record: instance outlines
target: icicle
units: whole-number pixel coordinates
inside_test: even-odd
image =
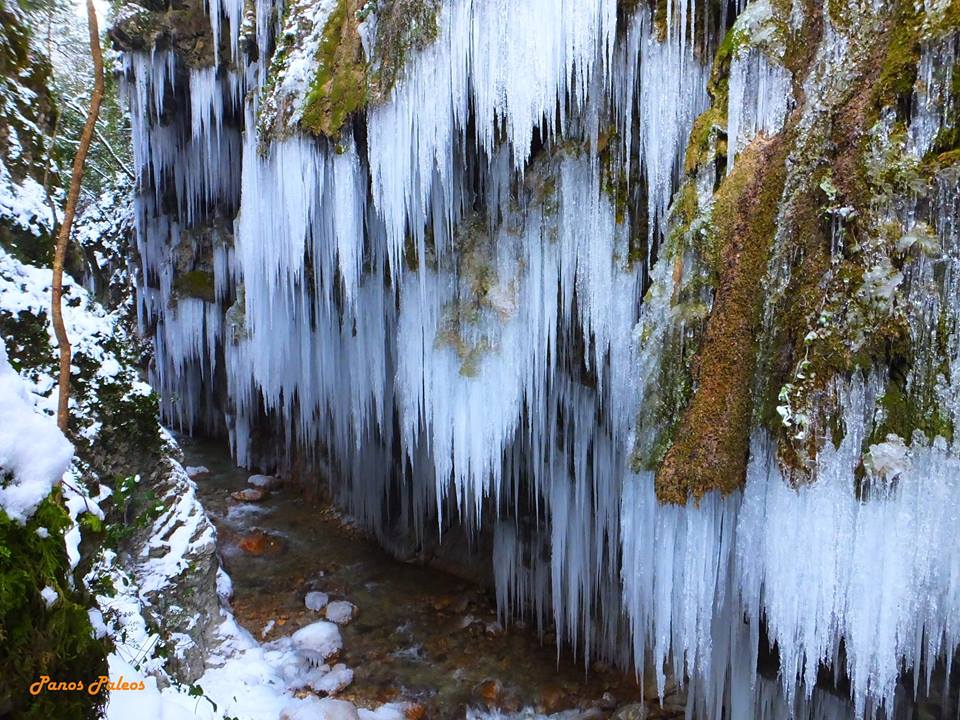
[[[771,62],[760,49],[752,48],[735,55],[730,64],[727,139],[727,173],[732,171],[736,156],[758,132],[771,136],[779,132],[782,128],[792,101],[792,77],[789,71],[778,64]]]
[[[908,131],[907,149],[921,158],[930,150],[937,136],[953,113],[954,94],[951,90],[954,69],[960,47],[960,33],[954,33],[941,40],[923,43],[917,74],[910,124]]]

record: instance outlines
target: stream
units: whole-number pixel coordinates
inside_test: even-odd
[[[559,656],[552,642],[540,643],[535,630],[516,623],[504,629],[498,621],[492,591],[427,566],[403,563],[389,556],[370,537],[344,523],[333,507],[305,497],[295,485],[282,485],[258,503],[237,501],[231,495],[248,487],[249,472],[236,467],[221,443],[181,437],[186,466],[204,466],[210,471],[196,478],[200,498],[217,529],[220,558],[233,583],[232,608],[238,622],[261,642],[288,634],[322,617],[304,606],[306,592],[321,591],[333,600],[348,600],[358,608],[353,621],[341,627],[344,647],[340,660],[354,671],[353,683],[337,695],[363,708],[400,700],[417,702],[426,718],[464,718],[469,709],[527,716],[564,712],[564,717],[607,718],[622,706],[640,702],[642,690],[634,678],[598,662],[588,672],[565,651]],[[682,706],[667,699],[663,707],[651,702],[641,715],[618,713],[618,717],[664,718],[682,716]],[[646,697],[655,697],[654,689],[647,687]]]

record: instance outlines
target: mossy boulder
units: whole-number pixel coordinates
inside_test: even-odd
[[[72,580],[64,543],[64,533],[71,523],[56,492],[42,502],[25,525],[14,522],[0,509],[0,664],[4,669],[0,679],[0,715],[41,720],[101,717],[107,699],[105,690],[92,696],[85,689],[100,676],[107,674],[108,641],[96,638],[87,609],[93,601],[78,589],[82,584]],[[28,688],[46,675],[55,681],[83,683],[83,689],[72,692],[41,692],[33,696]],[[50,603],[40,593],[47,589],[48,598],[56,596]]]

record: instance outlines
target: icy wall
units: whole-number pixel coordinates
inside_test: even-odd
[[[117,26],[138,173],[137,248],[140,324],[154,339],[154,377],[167,419],[187,430],[226,432],[240,464],[304,463],[324,468],[338,501],[392,545],[399,527],[425,539],[451,531],[490,537],[498,603],[506,617],[531,615],[587,659],[598,656],[654,673],[662,694],[670,677],[688,685],[691,718],[894,716],[930,690],[935,660],[951,659],[960,639],[960,553],[952,539],[960,510],[960,462],[952,438],[960,373],[956,174],[947,153],[920,167],[957,120],[950,92],[957,37],[936,6],[917,11],[924,38],[907,116],[885,95],[877,117],[856,114],[844,87],[887,87],[861,71],[896,30],[888,17],[905,10],[895,2],[847,3],[856,20],[840,23],[817,3],[752,0],[748,5],[550,0],[351,3],[222,0],[205,7],[212,47],[185,52],[181,38],[128,5]],[[657,485],[661,463],[683,442],[697,463],[737,432],[746,450],[731,492],[664,504]],[[704,375],[733,363],[746,414],[741,427],[703,428]],[[828,160],[851,123],[870,138],[866,198]],[[403,8],[417,16],[422,36],[405,36]],[[817,683],[822,668],[833,668],[835,683]]]

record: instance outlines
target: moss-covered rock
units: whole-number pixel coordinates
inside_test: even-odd
[[[194,0],[178,1],[156,7],[150,4],[125,3],[115,17],[108,33],[116,48],[126,51],[149,52],[156,48],[168,48],[174,50],[181,62],[188,67],[201,68],[213,65],[216,57],[215,46],[219,46],[220,60],[229,60],[230,50],[226,44],[226,33],[219,38],[213,38],[210,20],[206,10],[206,3]]]
[[[215,278],[212,272],[201,270],[193,270],[177,275],[172,286],[179,296],[199,299],[210,302],[215,301]]]
[[[358,29],[359,22],[357,16],[360,4],[359,0],[337,0],[335,7],[325,23],[316,56],[316,72],[307,95],[301,121],[303,128],[318,135],[337,138],[348,116],[365,106],[368,97],[366,63]]]
[[[370,96],[372,102],[381,102],[387,99],[397,82],[401,79],[411,53],[422,50],[436,40],[439,32],[438,19],[440,4],[439,0],[393,0],[392,2],[366,3],[365,10],[370,11],[372,5],[376,5],[377,29],[373,50]]]
[[[96,718],[101,716],[106,700],[106,691],[92,696],[86,689],[100,676],[107,674],[108,642],[96,638],[87,610],[92,601],[79,589],[83,585],[72,580],[63,535],[71,523],[56,492],[40,504],[25,526],[14,522],[0,509],[0,663],[4,669],[0,681],[0,714],[11,717],[46,719]],[[32,696],[29,688],[44,676],[59,682],[81,682],[84,686],[76,692],[41,691]],[[56,598],[49,606],[41,593],[46,587],[56,593]]]
[[[58,112],[50,90],[51,68],[48,60],[33,50],[28,22],[16,5],[4,4],[0,9],[0,153],[15,182],[19,182],[28,176],[42,184],[46,167],[46,135],[51,133],[57,119]]]
[[[778,206],[784,183],[784,143],[776,141],[765,143],[758,141],[748,147],[734,171],[723,181],[715,198],[712,256],[718,281],[715,303],[706,325],[702,346],[693,364],[694,391],[671,446],[656,476],[656,491],[660,501],[683,504],[691,497],[698,499],[710,490],[733,491],[744,479],[753,406],[752,389],[763,295],[762,288],[774,232]]]
[[[385,101],[401,78],[412,53],[432,43],[438,35],[437,21],[440,5],[437,0],[396,0],[389,2],[350,0],[334,0],[333,4],[309,0],[300,0],[285,7],[283,28],[271,61],[258,123],[263,140],[283,138],[299,130],[337,141],[349,118],[363,111],[369,104]],[[303,73],[309,72],[305,88]]]

